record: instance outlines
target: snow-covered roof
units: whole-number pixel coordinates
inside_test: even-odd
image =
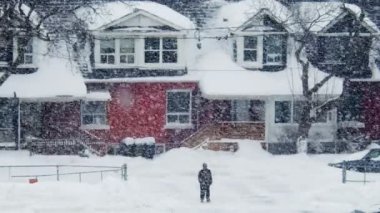
[[[106,101],[111,100],[111,96],[109,91],[89,91],[86,95],[85,99],[89,101]]]
[[[226,99],[249,98],[255,98],[273,96],[301,96],[303,92],[301,78],[301,67],[295,63],[290,64],[282,71],[273,72],[255,71],[247,70],[235,63],[228,54],[221,50],[209,51],[204,57],[200,57],[196,67],[193,68],[198,72],[202,73],[199,78],[200,80],[199,85],[203,97],[211,99]],[[318,92],[318,94],[329,96],[336,96],[341,94],[343,90],[343,80],[333,76]],[[310,87],[322,80],[327,74],[312,67],[309,73],[309,81]]]
[[[275,0],[245,0],[237,2],[231,3],[227,3],[221,7],[218,11],[216,16],[213,21],[210,22],[210,25],[218,27],[229,27],[233,29],[239,28],[243,24],[248,21],[259,13],[264,10],[268,11],[271,15],[280,21],[285,22],[289,19],[290,13],[287,7],[279,2]]]
[[[357,5],[338,2],[300,2],[293,5],[291,9],[293,14],[297,14],[297,18],[301,21],[305,23],[309,23],[310,28],[311,26],[311,31],[318,32],[324,29],[336,21],[338,17],[345,13],[345,9],[358,18],[362,12],[360,8]],[[375,23],[371,21],[368,17],[365,17],[363,22],[374,31],[378,32],[379,30]]]
[[[81,8],[76,11],[77,16],[83,20],[87,23],[90,30],[96,30],[106,25],[139,11],[144,11],[178,27],[184,29],[195,29],[194,24],[188,18],[183,15],[164,5],[149,1],[126,1],[124,2],[118,1],[112,2],[103,3],[91,6],[91,8]]]
[[[224,4],[218,11],[216,16],[209,24],[210,26],[223,27],[227,27],[233,30],[237,29],[249,21],[258,14],[264,11],[290,31],[292,32],[296,32],[300,30],[299,22],[301,21],[311,25],[311,31],[318,32],[322,30],[327,26],[337,20],[338,17],[344,13],[343,5],[349,11],[356,16],[359,17],[362,11],[357,5],[351,4],[344,4],[340,2],[303,2],[292,4],[290,6],[286,6],[278,1],[274,0],[243,0],[238,2],[228,3],[224,2]],[[374,31],[378,32],[379,30],[375,23],[371,21],[368,17],[364,17],[364,23]]]
[[[87,93],[83,78],[76,64],[63,54],[64,48],[60,48],[60,55],[58,55],[54,52],[45,55],[41,55],[36,62],[37,68],[37,72],[30,74],[12,74],[0,87],[0,97],[14,97],[14,94],[21,99],[44,100],[46,99],[53,100],[60,98],[61,100],[75,98],[85,97],[86,93]]]

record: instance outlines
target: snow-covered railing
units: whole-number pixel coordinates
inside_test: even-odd
[[[119,173],[122,180],[127,181],[127,166],[128,165],[124,164],[120,167],[114,166],[103,166],[81,165],[0,165],[0,169],[7,169],[8,173],[8,182],[16,178],[18,179],[23,178],[36,181],[41,178],[45,178],[54,177],[56,181],[61,181],[63,176],[77,176],[79,182],[82,182],[84,175],[99,174],[100,181],[103,181],[105,174],[114,173]],[[16,174],[15,169],[22,169],[23,174]],[[40,169],[44,172],[37,173]],[[28,173],[25,171],[29,171],[32,170],[34,171]]]

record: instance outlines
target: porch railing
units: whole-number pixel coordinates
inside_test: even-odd
[[[215,123],[211,123],[207,124],[202,127],[197,131],[184,140],[182,141],[182,145],[186,147],[192,148],[197,147],[201,144],[208,140],[219,140],[223,138],[238,139],[265,140],[265,124],[262,122],[217,122]]]

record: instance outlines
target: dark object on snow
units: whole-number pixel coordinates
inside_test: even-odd
[[[378,173],[380,173],[380,148],[375,148],[377,149],[371,149],[362,159],[349,161],[345,161],[338,163],[331,163],[328,165],[334,167],[338,168],[342,168],[344,167],[348,170],[351,170],[359,172]]]
[[[200,184],[200,198],[202,203],[206,195],[207,202],[210,202],[210,186],[212,183],[212,177],[211,170],[208,169],[206,163],[203,163],[203,169],[199,171],[198,176],[198,180]]]
[[[135,144],[127,145],[123,143],[121,143],[119,148],[117,152],[120,155],[132,157],[142,156],[141,157],[152,159],[154,157],[155,153],[155,144]]]

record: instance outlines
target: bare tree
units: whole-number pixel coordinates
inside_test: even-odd
[[[344,78],[344,82],[347,82],[350,77],[347,73],[351,73],[358,70],[363,69],[363,61],[360,61],[360,57],[356,57],[359,61],[352,57],[369,52],[368,45],[363,45],[363,40],[360,34],[364,22],[365,14],[363,10],[361,10],[360,14],[353,14],[353,19],[348,21],[349,26],[347,34],[344,36],[348,42],[347,44],[350,48],[345,49],[343,58],[350,59],[344,61],[346,74],[342,74],[331,71],[324,78],[312,85],[310,85],[310,75],[313,59],[310,58],[313,57],[313,48],[315,48],[316,40],[318,36],[314,29],[315,27],[328,20],[333,20],[337,15],[336,10],[340,10],[341,13],[346,12],[350,14],[354,13],[348,9],[344,3],[334,7],[326,3],[325,5],[321,4],[323,8],[310,8],[310,10],[314,10],[311,16],[307,16],[307,14],[298,7],[292,7],[291,14],[294,23],[299,29],[299,33],[295,33],[293,36],[296,42],[296,49],[295,53],[297,61],[301,66],[301,75],[302,89],[304,101],[302,103],[298,131],[298,139],[307,139],[312,125],[316,120],[318,116],[335,107],[337,107],[342,99],[342,97],[333,98],[325,101],[318,100],[318,93],[320,90],[332,77],[337,76]],[[368,63],[364,65],[368,67]]]
[[[70,37],[72,32],[76,32],[78,27],[81,27],[74,21],[60,20],[60,18],[69,17],[75,10],[81,6],[90,4],[91,0],[83,0],[73,4],[66,4],[60,3],[52,5],[50,0],[4,0],[0,2],[0,46],[1,50],[0,55],[3,59],[6,58],[7,66],[4,74],[0,79],[0,85],[12,74],[18,73],[17,67],[25,61],[24,54],[28,49],[28,45],[32,40],[34,38],[49,42],[54,42],[59,37]],[[15,49],[14,44],[16,44],[16,53],[14,51]]]

